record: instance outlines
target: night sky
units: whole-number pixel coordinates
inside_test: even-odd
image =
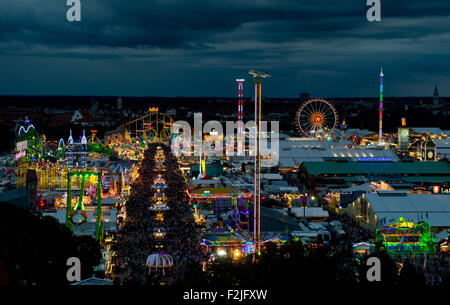
[[[81,22],[68,22],[66,18],[66,0],[0,0],[0,94],[150,96],[235,96],[237,92],[236,78],[246,78],[245,95],[251,96],[253,91],[247,70],[251,68],[270,72],[273,77],[263,82],[263,95],[271,97],[298,97],[300,92],[307,92],[316,97],[344,96],[378,96],[378,75],[382,65],[385,76],[385,96],[432,96],[436,82],[442,97],[450,94],[450,0],[381,0],[381,22],[368,22],[366,0],[322,0],[300,1],[269,0],[82,0]]]

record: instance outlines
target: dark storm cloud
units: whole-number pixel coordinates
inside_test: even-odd
[[[41,42],[45,44],[62,45],[123,46],[132,47],[143,45],[167,48],[186,47],[211,41],[211,36],[220,33],[229,33],[248,23],[262,22],[272,26],[269,30],[284,34],[283,23],[290,23],[292,28],[307,33],[313,31],[326,33],[335,22],[328,24],[324,20],[352,15],[361,18],[361,9],[339,9],[328,6],[333,1],[322,1],[312,6],[286,1],[235,1],[231,0],[217,1],[115,1],[108,0],[82,1],[83,9],[83,22],[79,24],[70,24],[64,20],[66,7],[58,0],[44,2],[35,0],[27,1],[20,0],[4,4],[0,13],[1,40],[19,40],[29,42]],[[255,40],[262,33],[255,32]],[[352,24],[346,24],[344,28],[351,28]]]
[[[412,80],[440,79],[449,80],[450,65],[446,59],[450,45],[450,5],[449,1],[382,0],[382,22],[370,24],[365,17],[367,8],[365,0],[322,0],[300,1],[271,0],[173,0],[134,1],[116,0],[82,0],[82,23],[67,23],[65,0],[1,0],[0,5],[0,55],[3,59],[3,71],[22,68],[37,58],[43,58],[53,70],[47,77],[54,79],[68,67],[76,67],[80,75],[91,73],[95,65],[88,60],[111,60],[118,69],[125,66],[144,65],[151,71],[176,67],[193,78],[213,71],[226,78],[235,70],[245,71],[249,67],[275,70],[283,82],[292,84],[292,88],[272,90],[274,95],[297,95],[299,90],[320,91],[324,95],[343,95],[349,91],[342,79],[347,78],[361,79],[358,74],[376,71],[382,64],[396,76],[396,88],[407,88],[408,78]],[[372,94],[361,85],[348,95]],[[219,87],[217,95],[227,95],[228,87]],[[332,84],[323,90],[318,84],[323,80]],[[7,58],[23,58],[13,66]],[[182,86],[179,93],[164,93],[171,95],[184,94]],[[134,71],[127,69],[132,78]],[[405,78],[401,73],[410,74]],[[84,81],[78,79],[79,85]]]

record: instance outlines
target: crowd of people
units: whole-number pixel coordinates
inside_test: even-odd
[[[175,283],[183,276],[190,264],[200,264],[204,258],[200,251],[201,235],[195,226],[186,190],[186,184],[176,158],[167,146],[160,144],[149,144],[140,165],[138,176],[132,185],[131,195],[126,207],[127,215],[125,224],[119,233],[116,248],[116,254],[113,259],[113,278],[115,283],[124,285],[169,284]],[[155,190],[152,186],[159,174],[164,179],[167,187],[163,190],[169,210],[157,212],[149,209],[153,203]],[[147,256],[153,253],[166,253],[173,257],[173,266],[164,271],[156,269],[151,272],[145,265]],[[166,234],[161,238],[154,236],[152,231],[156,228],[162,228]],[[164,160],[155,161],[155,154],[164,152]]]

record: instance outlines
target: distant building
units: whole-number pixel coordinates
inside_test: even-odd
[[[171,116],[177,115],[176,114],[176,109],[172,109],[174,108],[170,109],[166,112],[166,113]]]
[[[73,115],[70,123],[77,124],[84,126],[88,126],[91,127],[101,125],[108,125],[108,122],[97,119],[94,117],[92,115],[89,111],[81,110],[77,110]]]
[[[306,101],[310,99],[310,94],[305,92],[301,92],[303,93],[300,93],[299,98],[301,102]]]
[[[356,183],[360,184],[372,181],[384,181],[390,185],[394,184],[415,185],[419,183],[430,186],[437,184],[450,183],[450,167],[449,163],[444,161],[430,162],[422,162],[418,161],[410,162],[400,162],[378,161],[369,162],[361,161],[357,162],[353,161],[339,161],[335,162],[304,162],[299,169],[299,175],[303,176],[306,182],[311,185],[318,186],[325,186],[350,185]]]
[[[425,135],[429,132],[431,136],[438,136],[444,133],[444,131],[437,127],[411,127],[411,131],[412,131],[417,134],[421,134],[421,133]]]
[[[82,119],[83,118],[83,114],[82,116],[81,111],[75,111],[75,112],[72,117],[71,122],[75,122]]]
[[[440,105],[439,96],[437,85],[435,85],[435,87],[433,97],[433,104],[434,108],[439,108]]]
[[[99,109],[99,105],[98,100],[97,102],[94,98],[91,102],[91,106],[89,110],[91,114],[95,116],[96,115],[97,115]]]
[[[392,223],[396,221],[401,217],[410,222],[418,223],[424,221],[430,224],[432,231],[437,232],[450,228],[450,205],[448,204],[450,197],[449,195],[419,194],[409,194],[405,192],[395,191],[381,191],[371,194],[364,194],[345,209],[344,212],[358,220],[365,226],[372,229],[378,228]]]
[[[436,157],[440,159],[443,158],[450,160],[450,139],[435,139],[434,141],[436,144]]]
[[[402,118],[402,126],[398,128],[398,149],[402,151],[404,151],[408,150],[409,147],[409,143],[410,129],[406,127],[406,119],[404,118]]]
[[[411,151],[413,156],[417,159],[423,161],[436,161],[437,159],[437,146],[433,140],[430,136],[430,134],[427,134],[425,138],[426,139],[419,139],[412,143],[411,146]]]
[[[50,118],[48,125],[51,128],[57,128],[65,125],[69,125],[72,121],[73,117],[73,114],[67,113],[69,114],[63,113],[57,113],[59,114],[52,115]]]
[[[409,139],[410,129],[405,127],[399,127],[398,130],[398,149],[404,151],[408,150],[409,146]]]
[[[320,141],[316,139],[306,138],[288,138],[285,140],[280,140],[279,145],[279,168],[283,171],[288,171],[299,167],[304,162],[308,162],[343,161],[341,160],[357,161],[361,160],[366,161],[398,161],[399,159],[393,150],[387,149],[370,148],[355,146],[352,142],[347,140],[338,142],[330,141]]]

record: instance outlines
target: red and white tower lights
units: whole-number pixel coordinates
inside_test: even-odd
[[[238,82],[238,121],[242,121],[238,123],[238,135],[242,135],[243,129],[243,85],[245,79],[236,79],[236,82]]]

